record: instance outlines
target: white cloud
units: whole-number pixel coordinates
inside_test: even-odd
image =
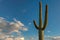
[[[1,17],[0,18],[0,32],[7,34],[8,32],[8,34],[12,32],[18,32],[20,30],[25,30],[26,32],[27,28],[22,27],[24,26],[24,24],[14,18],[13,20],[15,21],[12,22],[6,21],[5,18]]]
[[[20,26],[24,26],[24,24],[19,21],[18,21],[14,18],[13,20]]]
[[[13,38],[7,38],[4,40],[13,40]]]
[[[32,38],[31,36],[30,40],[34,40],[33,36]]]
[[[60,36],[47,36],[46,35],[45,40],[60,40]]]
[[[21,36],[15,37],[12,35],[9,36],[9,35],[0,34],[0,40],[24,40],[24,37],[19,37]]]
[[[4,34],[0,34],[0,39],[4,39],[5,37],[5,35]]]
[[[8,37],[3,40],[24,40],[24,37]]]
[[[56,36],[52,38],[56,39],[54,40],[60,40],[60,36]]]
[[[49,30],[46,32],[50,33],[52,31]]]
[[[25,31],[28,31],[28,29],[26,28],[21,28]]]
[[[18,37],[14,39],[17,40],[24,40],[24,37],[20,37],[22,38]]]
[[[27,31],[28,30],[25,26],[21,21],[16,20],[14,17],[12,22],[11,21],[7,21],[5,18],[2,17],[0,17],[0,38],[1,40],[13,40],[14,38],[15,40],[19,40],[20,39],[20,40],[24,40],[24,37],[22,37],[20,30]],[[17,32],[17,34],[18,36],[17,37],[14,37],[14,35],[10,35],[11,33]],[[20,36],[20,37],[19,37]]]
[[[28,24],[31,25],[31,23]]]
[[[15,18],[13,19],[14,21],[10,22],[8,21],[4,18],[3,17],[0,17],[0,40],[13,40],[14,38],[15,40],[19,40],[20,39],[20,40],[24,40],[24,37],[23,38],[21,38],[21,35],[19,30],[24,30],[24,31],[27,31],[27,28],[24,27],[24,24],[21,21],[16,20]],[[15,37],[13,35],[10,35],[11,33],[13,33],[13,32],[17,32],[17,34],[19,36]],[[20,36],[20,37],[19,37]]]

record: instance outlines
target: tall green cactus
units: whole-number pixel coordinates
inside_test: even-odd
[[[48,17],[48,5],[46,5],[45,15],[44,24],[42,24],[42,2],[39,2],[39,26],[37,26],[35,20],[33,20],[33,22],[35,26],[39,33],[39,40],[44,40],[44,31],[47,25]]]

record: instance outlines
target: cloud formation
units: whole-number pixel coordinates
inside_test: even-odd
[[[52,31],[49,30],[46,32],[50,33]]]
[[[14,40],[12,39],[17,40],[24,40],[24,37],[21,37],[20,34],[20,30],[27,31],[28,30],[22,22],[17,20],[14,18],[13,17],[13,21],[7,21],[5,18],[1,17],[0,18],[0,40]],[[13,35],[9,35],[12,33],[16,32],[17,32],[18,36],[16,37],[14,37]]]
[[[0,32],[3,33],[8,34],[14,32],[19,32],[17,31],[22,30],[26,31],[27,29],[28,28],[24,28],[24,24],[20,21],[19,21],[14,18],[13,20],[15,21],[10,22],[5,19],[6,18],[0,17]]]
[[[15,38],[9,37],[4,40],[24,40],[24,37],[19,37]]]
[[[4,39],[5,37],[5,35],[4,34],[0,34],[0,39]]]
[[[46,35],[45,40],[60,40],[60,36],[47,36]]]

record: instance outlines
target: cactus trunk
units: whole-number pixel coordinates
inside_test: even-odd
[[[39,40],[44,40],[44,31],[40,30],[39,31]]]
[[[37,29],[39,33],[39,40],[44,40],[44,31],[47,25],[47,22],[48,18],[47,20],[48,16],[48,5],[46,5],[45,16],[44,24],[42,24],[42,3],[39,2],[39,26],[37,26],[35,20],[33,20],[33,22],[35,26],[36,30]]]

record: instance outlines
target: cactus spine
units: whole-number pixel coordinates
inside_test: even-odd
[[[42,2],[39,2],[39,26],[37,26],[35,20],[33,20],[33,22],[35,26],[36,30],[37,29],[39,33],[39,40],[44,40],[44,31],[47,25],[48,17],[48,5],[46,5],[45,15],[44,24],[42,26]]]

